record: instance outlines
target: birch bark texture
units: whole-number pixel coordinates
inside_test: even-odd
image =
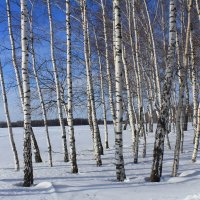
[[[110,69],[109,56],[108,40],[108,36],[106,22],[106,16],[105,12],[106,13],[105,9],[104,0],[101,0],[102,15],[103,19],[103,26],[104,36],[105,52],[105,57],[107,73],[108,87],[109,92],[108,96],[109,94],[110,111],[112,116],[113,122],[113,124],[115,124],[115,120],[116,116],[115,111],[113,99],[113,89],[111,75]],[[115,50],[112,51],[115,52]],[[114,38],[114,33],[113,36]],[[113,46],[114,48],[114,45]]]
[[[125,172],[123,154],[123,144],[122,125],[123,119],[122,98],[122,43],[121,22],[121,15],[120,0],[115,0],[113,1],[114,11],[114,25],[115,23],[114,29],[115,37],[113,43],[114,41],[115,51],[115,83],[116,89],[115,87],[116,105],[116,112],[115,131],[115,149],[116,175],[117,181],[124,181],[126,177]]]
[[[132,102],[133,102],[131,93],[129,77],[128,72],[128,67],[126,55],[126,49],[124,45],[122,48],[122,59],[124,68],[125,78],[127,94],[128,113],[128,116],[130,124],[131,129],[132,141],[133,145],[132,143],[133,153],[135,149],[135,142],[136,130],[134,122],[134,115],[133,106]]]
[[[22,109],[23,109],[24,100],[24,96],[22,82],[20,74],[19,66],[18,66],[16,54],[15,42],[12,27],[12,20],[10,6],[10,0],[6,0],[6,8],[8,20],[8,28],[10,40],[11,45],[12,57],[12,61],[15,73],[18,88],[19,96],[21,101]],[[33,145],[34,152],[35,158],[35,162],[38,162],[36,163],[42,162],[42,159],[40,155],[40,151],[38,146],[37,141],[34,134],[33,130],[31,128],[31,138]]]
[[[10,142],[14,157],[15,166],[15,170],[18,171],[20,170],[19,160],[17,150],[14,139],[13,131],[11,122],[9,110],[6,91],[4,80],[4,76],[2,67],[1,63],[1,59],[0,61],[0,79],[2,91],[2,95],[3,99],[4,109],[6,117],[7,124],[9,136]]]
[[[89,38],[89,33],[87,15],[87,4],[86,0],[80,0],[80,3],[82,15],[82,22],[84,41],[84,53],[86,69],[87,87],[88,102],[89,106],[90,107],[88,111],[91,112],[92,119],[93,135],[94,151],[96,163],[97,166],[101,166],[102,164],[100,149],[100,145],[99,142],[100,138],[97,138],[100,136],[97,121],[96,112],[94,98],[94,93],[92,80],[91,69],[90,55]]]
[[[48,14],[49,20],[50,36],[50,40],[51,58],[53,68],[54,78],[56,86],[57,107],[58,111],[58,115],[61,129],[62,133],[63,148],[64,158],[64,162],[68,162],[69,161],[68,154],[67,144],[66,135],[66,129],[64,124],[62,106],[62,102],[60,90],[60,85],[59,80],[58,71],[55,58],[54,40],[54,30],[53,25],[52,12],[50,0],[47,0]]]
[[[139,48],[138,31],[138,27],[136,17],[136,0],[132,0],[132,11],[134,35],[135,43],[135,61],[136,61],[134,65],[135,69],[136,80],[137,90],[137,97],[138,115],[138,126],[136,134],[135,144],[134,159],[134,163],[138,163],[139,142],[139,135],[144,136],[145,132],[144,127],[143,111],[143,107],[142,88],[142,79],[140,66],[139,57]]]
[[[31,133],[32,129],[31,124],[31,112],[30,101],[31,103],[30,94],[30,86],[28,70],[28,58],[29,54],[28,49],[28,17],[27,2],[26,0],[22,0],[20,1],[21,11],[21,36],[22,66],[22,79],[24,102],[23,106],[24,120],[24,132],[25,130],[24,139],[24,181],[23,185],[26,187],[30,187],[33,183],[33,171],[32,161],[31,140]]]
[[[67,102],[68,100],[67,107],[67,114],[68,112],[67,118],[68,122],[69,140],[70,155],[71,167],[71,172],[74,173],[78,173],[78,169],[76,157],[76,153],[75,138],[74,134],[73,115],[73,97],[72,82],[71,63],[71,22],[70,5],[71,1],[70,0],[66,0],[66,27],[67,45]]]
[[[176,35],[176,1],[174,0],[170,0],[169,19],[169,43],[167,61],[167,67],[166,69],[164,81],[162,94],[161,101],[161,107],[160,114],[158,120],[157,127],[155,135],[155,140],[153,154],[153,160],[151,173],[150,180],[152,182],[159,182],[162,175],[163,156],[164,152],[164,140],[165,136],[167,133],[168,128],[167,128],[169,116],[169,111],[171,92],[171,88],[173,76],[173,71],[175,59]]]
[[[190,67],[191,75],[192,90],[193,104],[193,119],[194,135],[194,141],[197,134],[198,136],[197,129],[197,121],[198,105],[198,95],[199,91],[198,93],[197,78],[197,66],[195,64],[195,55],[194,51],[193,36],[193,32],[191,29],[190,36],[190,41],[191,57],[191,69]]]

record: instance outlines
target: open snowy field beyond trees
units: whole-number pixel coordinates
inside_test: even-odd
[[[147,153],[146,158],[141,158],[142,150],[143,140],[140,141],[140,147],[139,160],[138,164],[133,164],[133,157],[131,143],[131,132],[128,130],[123,132],[124,140],[124,151],[125,167],[127,178],[124,183],[116,182],[114,152],[114,132],[112,124],[109,127],[109,139],[110,149],[104,151],[102,158],[103,165],[97,168],[94,158],[91,136],[89,126],[76,126],[75,130],[77,153],[77,159],[79,170],[79,174],[71,174],[70,163],[64,163],[62,151],[61,132],[59,127],[50,127],[50,135],[52,143],[53,155],[53,168],[49,167],[45,132],[43,127],[33,129],[37,138],[40,149],[43,162],[38,164],[33,161],[34,173],[34,186],[27,188],[21,186],[23,182],[23,128],[14,128],[14,135],[19,155],[21,171],[17,172],[14,171],[13,157],[8,136],[7,129],[0,129],[0,199],[8,200],[12,199],[19,200],[76,200],[132,200],[200,200],[200,162],[198,158],[196,163],[192,163],[191,159],[193,148],[192,139],[193,141],[193,130],[191,124],[185,133],[184,152],[180,157],[179,177],[171,177],[174,151],[175,133],[171,132],[169,136],[171,142],[172,150],[168,150],[165,145],[165,150],[163,168],[163,175],[160,183],[147,182],[147,178],[150,176],[154,138],[154,134],[150,132],[147,136]],[[103,133],[103,126],[100,126],[101,133]],[[102,141],[104,139],[102,134]]]

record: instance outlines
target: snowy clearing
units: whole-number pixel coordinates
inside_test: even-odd
[[[130,130],[124,131],[124,152],[125,166],[127,178],[125,182],[121,183],[115,181],[114,148],[114,133],[113,128],[110,124],[109,129],[109,141],[110,149],[105,151],[102,157],[103,167],[96,167],[93,157],[92,144],[91,136],[89,126],[76,126],[75,130],[77,154],[79,173],[75,175],[70,173],[70,163],[65,163],[62,161],[63,157],[62,153],[61,132],[59,127],[50,127],[50,133],[53,151],[53,159],[54,167],[50,168],[48,165],[48,157],[45,132],[43,128],[33,128],[37,138],[43,161],[41,164],[34,163],[34,186],[27,188],[22,187],[23,177],[23,128],[14,128],[14,134],[16,143],[20,158],[21,171],[17,172],[14,171],[13,157],[9,142],[7,129],[0,129],[0,195],[0,199],[33,200],[85,200],[113,200],[117,199],[130,200],[130,199],[145,200],[200,200],[200,162],[198,158],[196,163],[191,163],[191,158],[193,147],[192,141],[193,135],[193,128],[189,125],[189,131],[185,132],[184,152],[180,158],[179,177],[170,177],[172,167],[174,150],[165,149],[162,181],[159,183],[151,183],[147,181],[151,170],[152,156],[152,152],[154,140],[154,134],[149,133],[147,137],[147,154],[146,158],[141,158],[142,150],[143,140],[140,141],[140,155],[138,164],[133,164],[132,150],[131,145],[131,135]],[[175,140],[175,133],[171,132],[169,136],[173,149]],[[103,133],[103,126],[100,126],[101,133]],[[102,142],[104,137],[102,134]]]

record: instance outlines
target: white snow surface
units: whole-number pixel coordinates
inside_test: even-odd
[[[160,183],[152,183],[147,181],[151,170],[154,139],[154,133],[147,134],[147,154],[146,158],[142,158],[143,139],[140,140],[139,164],[134,164],[133,160],[131,142],[131,132],[128,130],[123,132],[124,142],[124,151],[125,167],[127,179],[123,182],[117,182],[115,178],[114,141],[114,133],[113,126],[109,124],[109,149],[104,151],[102,158],[103,165],[100,167],[96,167],[93,152],[92,140],[89,126],[75,126],[75,131],[77,154],[77,159],[79,170],[79,174],[71,174],[70,163],[64,163],[63,160],[61,135],[61,131],[59,127],[50,127],[50,134],[53,151],[53,168],[49,167],[48,160],[47,146],[45,132],[43,127],[34,128],[34,132],[40,148],[43,163],[34,163],[33,157],[34,175],[34,185],[29,188],[22,187],[23,179],[23,128],[14,128],[14,135],[20,159],[20,165],[21,169],[18,173],[14,169],[13,157],[9,141],[7,129],[0,129],[0,199],[7,200],[15,199],[18,200],[108,200],[192,200],[200,200],[200,162],[198,157],[196,163],[192,163],[191,158],[193,147],[193,130],[191,124],[185,134],[184,151],[180,156],[179,176],[175,177],[171,177],[171,173],[173,161],[174,147],[176,135],[174,132],[169,134],[172,150],[165,148],[163,167],[163,176]],[[104,141],[104,131],[103,126],[100,126],[102,141]]]

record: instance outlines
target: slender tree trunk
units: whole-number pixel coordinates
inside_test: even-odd
[[[78,173],[78,170],[76,158],[76,153],[75,138],[74,134],[73,115],[73,103],[72,84],[71,65],[71,22],[70,9],[70,5],[71,1],[70,0],[66,0],[66,26],[67,44],[67,74],[68,100],[68,117],[69,135],[70,150],[71,164],[71,172],[74,173]]]
[[[35,162],[38,163],[42,162],[42,159],[40,153],[39,147],[33,131],[33,129],[31,126],[31,138],[33,146],[33,150],[35,159]]]
[[[149,104],[148,109],[148,118],[149,128],[149,132],[153,132],[153,93],[152,84],[148,75],[145,73],[145,78],[147,82],[147,92]]]
[[[158,68],[157,61],[157,57],[155,43],[154,36],[153,32],[150,18],[149,13],[146,2],[146,0],[144,0],[145,10],[147,14],[147,17],[149,29],[150,33],[149,32],[150,36],[152,45],[153,53],[153,59],[154,67],[156,78],[156,93],[157,101],[160,108],[161,102],[161,94],[160,81]]]
[[[183,117],[183,130],[186,131],[188,130],[188,126],[189,114],[189,109],[190,105],[188,104],[190,104],[189,99],[189,88],[187,80],[186,79],[185,88],[185,93],[186,91],[185,100],[185,105],[184,103],[185,108],[185,112],[182,114],[184,114]]]
[[[116,177],[118,181],[122,181],[126,178],[124,165],[123,152],[123,147],[122,126],[123,117],[122,102],[122,46],[121,41],[122,43],[121,24],[121,17],[120,0],[115,0],[113,1],[114,5],[114,21],[115,25],[114,29],[115,35],[114,41],[115,45],[115,71],[116,91],[116,112],[115,133],[115,150],[116,170]]]
[[[6,0],[6,8],[8,20],[8,28],[10,40],[11,45],[12,57],[12,61],[15,72],[17,83],[19,94],[19,95],[21,102],[23,108],[23,100],[24,102],[23,97],[24,99],[23,94],[23,90],[21,81],[19,68],[17,63],[16,52],[14,37],[12,27],[12,22],[10,6],[10,0]]]
[[[19,94],[20,99],[22,107],[23,109],[24,100],[22,83],[20,75],[20,72],[17,61],[16,52],[15,43],[13,34],[12,25],[12,21],[10,7],[10,0],[6,0],[6,6],[8,21],[8,28],[10,40],[11,45],[12,57],[12,61],[15,72],[17,83]],[[31,138],[33,145],[34,149],[35,149],[34,153],[35,155],[35,159],[37,159],[37,158],[39,159],[34,161],[38,163],[41,162],[42,162],[38,145],[34,146],[37,142],[36,140],[33,132],[31,132]],[[35,141],[32,140],[34,137]]]
[[[52,168],[53,165],[52,160],[52,149],[50,139],[48,126],[47,119],[47,114],[46,110],[43,96],[40,85],[38,75],[36,68],[36,62],[34,46],[34,37],[33,33],[32,16],[32,11],[30,17],[30,23],[29,21],[30,27],[30,44],[32,59],[32,66],[35,79],[37,88],[38,96],[39,96],[40,104],[41,105],[43,118],[44,124],[46,135],[48,151],[49,159],[49,164]],[[34,159],[37,160],[41,160],[41,156],[40,158]],[[36,145],[37,147],[37,142]]]
[[[102,66],[101,58],[98,42],[96,34],[96,31],[94,30],[95,37],[95,41],[97,50],[99,65],[100,69],[99,68],[100,72],[100,79],[101,95],[101,100],[103,111],[104,128],[105,144],[105,148],[108,149],[109,147],[108,139],[108,135],[107,118],[106,106],[105,102],[104,85],[103,73]]]
[[[165,28],[165,23],[166,25],[165,21],[164,6],[164,0],[161,0],[161,25],[162,31],[163,45],[163,51],[164,55],[165,67],[167,67],[167,51],[166,53],[167,49],[166,46],[167,48],[165,37],[166,39]]]
[[[185,74],[185,70],[182,68],[180,73],[181,77],[181,81],[179,87],[179,97],[178,108],[176,112],[176,142],[174,154],[174,161],[173,165],[172,176],[176,176],[178,171],[179,163],[180,146],[181,144],[181,132],[182,128],[181,119],[183,107],[184,92],[185,86],[185,78],[186,80]]]
[[[28,70],[28,20],[27,0],[22,0],[20,1],[21,11],[21,38],[22,58],[22,80],[24,95],[23,93],[24,99],[23,98],[24,105],[23,103],[24,119],[24,130],[25,128],[24,140],[24,186],[27,187],[31,186],[33,183],[33,169],[32,162],[31,141],[31,137],[30,139],[31,133],[31,118],[30,97],[30,86]]]
[[[160,114],[158,120],[157,127],[155,135],[155,140],[153,154],[153,161],[150,179],[151,182],[159,182],[162,175],[162,168],[164,149],[164,139],[166,134],[169,116],[170,97],[171,95],[171,88],[173,76],[173,72],[175,56],[176,36],[176,1],[174,0],[170,0],[170,7],[169,12],[170,10],[169,16],[170,14],[169,21],[170,19],[169,36],[169,41],[168,56],[167,60],[168,62],[165,74],[165,76],[161,101],[161,107]]]
[[[50,33],[50,40],[51,56],[53,69],[55,84],[56,82],[56,89],[57,103],[59,119],[60,124],[62,132],[63,148],[64,158],[64,162],[68,162],[69,161],[68,154],[67,146],[66,133],[66,129],[64,124],[63,115],[61,100],[60,87],[59,79],[58,74],[58,72],[56,64],[54,48],[54,32],[53,27],[52,14],[50,0],[47,0],[48,14],[49,19]]]
[[[188,54],[189,39],[191,22],[190,14],[192,6],[192,0],[189,0],[188,5],[188,21],[186,35],[185,47],[183,61],[183,66],[180,70],[180,81],[179,92],[178,109],[176,115],[176,133],[177,135],[175,148],[174,155],[174,159],[172,172],[172,176],[177,176],[179,165],[180,146],[181,144],[181,124],[180,122],[181,118],[181,114],[183,107],[184,93],[186,80],[187,78],[186,72],[187,72]]]
[[[198,154],[199,143],[200,129],[200,105],[199,103],[198,110],[198,120],[197,129],[195,137],[194,150],[193,149],[192,161],[195,162],[196,162],[197,152]]]
[[[133,152],[134,155],[135,145],[135,137],[136,131],[134,121],[133,110],[132,97],[130,87],[128,73],[128,69],[126,57],[126,51],[125,47],[126,46],[122,47],[122,59],[124,68],[125,76],[126,88],[127,92],[128,106],[128,116],[130,124],[132,136]]]
[[[89,43],[88,39],[89,39],[87,16],[86,9],[86,0],[82,0],[80,1],[82,16],[82,21],[84,40],[84,52],[86,68],[87,84],[88,89],[88,93],[89,97],[88,98],[90,102],[91,114],[92,118],[93,130],[94,153],[95,153],[96,164],[97,166],[101,166],[102,165],[101,156],[99,145],[98,137],[99,131],[97,122],[95,105],[94,98],[93,84],[92,83],[91,71],[90,54]]]
[[[198,105],[198,95],[197,78],[197,68],[195,64],[194,52],[194,48],[192,36],[193,33],[191,29],[190,37],[190,41],[191,55],[191,66],[190,71],[191,69],[191,77],[192,89],[193,105],[193,120],[194,134],[194,138],[196,137],[195,135],[198,134],[197,131],[197,121]]]
[[[137,68],[136,55],[135,55],[136,53],[134,47],[133,40],[132,35],[133,37],[133,33],[132,29],[134,29],[134,33],[136,32],[135,29],[135,22],[133,25],[131,18],[132,17],[134,18],[132,19],[135,19],[134,14],[134,5],[132,6],[132,1],[133,0],[129,0],[128,2],[129,4],[128,9],[129,7],[128,20],[129,34],[131,49],[132,56],[133,68],[135,73],[136,81],[136,85],[138,98],[139,100],[139,81]],[[136,112],[135,111],[134,105],[133,104],[133,109],[135,116],[135,120],[137,125],[137,129],[135,131],[135,137],[133,145],[133,150],[134,156],[133,154],[134,159],[134,163],[136,163],[138,162],[138,158],[139,142],[139,130],[138,123],[139,123]],[[132,16],[131,15],[131,11],[132,7],[133,7],[133,16]],[[137,45],[137,40],[135,45],[136,47]],[[133,137],[132,135],[132,139],[133,141]],[[133,3],[134,4],[134,1]],[[132,98],[133,100],[133,97]]]
[[[135,156],[134,154],[134,163],[138,163],[139,142],[139,133],[142,137],[144,133],[145,134],[144,126],[143,111],[142,93],[141,78],[141,72],[139,60],[139,52],[138,35],[136,19],[135,7],[136,5],[136,0],[131,0],[133,1],[132,5],[133,11],[132,10],[133,17],[134,39],[135,37],[135,60],[136,58],[135,67],[136,76],[137,90],[137,94],[138,108],[139,122],[136,135]]]
[[[198,2],[198,0],[195,0],[197,13],[198,13],[199,22],[200,24],[200,10]]]
[[[7,96],[5,87],[4,78],[1,62],[1,59],[0,62],[0,79],[2,91],[2,93],[4,108],[6,117],[7,125],[9,136],[10,142],[14,157],[15,166],[15,170],[18,171],[20,170],[19,159],[18,160],[18,155],[14,139],[12,126],[10,118],[9,110],[8,105]]]
[[[88,57],[90,69],[90,73],[89,73],[91,78],[89,79],[91,80],[89,84],[89,95],[91,95],[90,102],[91,100],[91,109],[92,119],[93,127],[96,128],[97,138],[98,145],[100,154],[102,155],[104,154],[103,149],[103,145],[102,145],[100,132],[97,119],[96,115],[95,100],[94,93],[93,82],[91,68],[92,65],[91,60],[91,51],[90,36],[88,20],[86,20],[87,22],[87,36],[88,52]]]
[[[109,97],[110,109],[113,120],[113,124],[115,124],[115,118],[116,118],[114,106],[113,97],[113,89],[111,75],[110,69],[109,56],[108,41],[108,37],[106,23],[105,8],[103,0],[101,0],[102,13],[103,21],[104,40],[105,42],[105,57],[106,63],[107,75],[108,83]],[[114,38],[114,33],[113,36]],[[113,50],[114,52],[114,49]]]

